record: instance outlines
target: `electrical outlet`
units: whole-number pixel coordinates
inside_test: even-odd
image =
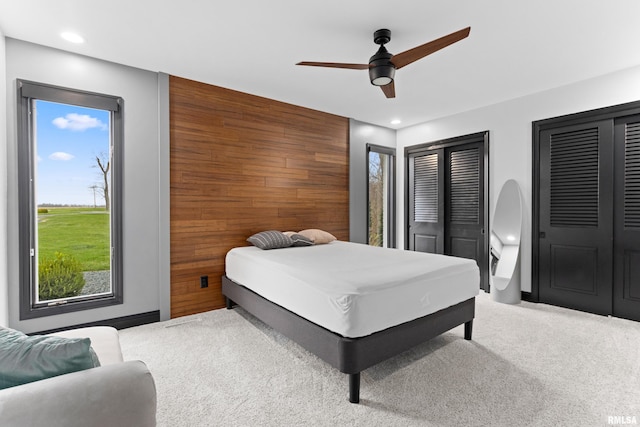
[[[204,275],[200,277],[200,287],[203,288],[207,288],[208,286],[208,276],[206,275]]]

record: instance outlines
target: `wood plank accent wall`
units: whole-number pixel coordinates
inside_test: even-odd
[[[329,231],[341,240],[348,240],[349,228],[348,154],[349,122],[345,118],[202,83],[170,76],[170,162],[171,318],[224,307],[220,278],[224,271],[225,254],[230,248],[248,245],[246,238],[257,232],[270,229],[299,231],[308,228],[319,228]],[[201,275],[209,275],[209,288],[200,288]]]

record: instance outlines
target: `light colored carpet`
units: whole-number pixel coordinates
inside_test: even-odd
[[[512,306],[493,302],[488,294],[478,296],[472,341],[464,341],[462,326],[363,372],[360,405],[349,404],[347,377],[253,318],[241,309],[214,311],[119,331],[125,359],[139,359],[146,362],[155,379],[158,393],[158,422],[160,426],[522,426],[608,426],[612,416],[634,417],[640,424],[640,323],[526,302]]]

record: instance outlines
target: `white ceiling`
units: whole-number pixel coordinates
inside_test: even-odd
[[[546,0],[526,1],[504,0],[327,0],[312,2],[300,0],[238,0],[230,1],[202,0],[112,0],[104,2],[81,0],[1,0],[0,5],[0,29],[5,36],[79,53],[148,70],[163,72],[388,127],[402,127],[477,108],[640,64],[640,0]],[[468,38],[396,72],[396,99],[386,99],[381,90],[370,85],[366,71],[295,66],[298,61],[314,61],[366,63],[377,47],[371,37],[375,30],[386,27],[392,31],[392,41],[386,46],[391,53],[398,53],[468,26],[472,29]],[[85,37],[85,44],[75,46],[61,39],[59,33],[71,29]],[[402,124],[394,126],[389,123],[392,118],[401,118]]]

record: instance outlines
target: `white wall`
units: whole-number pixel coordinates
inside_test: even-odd
[[[170,268],[170,132],[169,75],[165,73],[158,73],[158,87],[159,109],[158,113],[159,135],[159,166],[159,204],[158,208],[159,216],[158,230],[159,242],[159,257],[160,305],[161,321],[170,320],[170,277],[171,273]]]
[[[524,198],[525,217],[522,238],[522,251],[521,274],[523,291],[531,291],[532,150],[532,122],[539,120],[634,101],[640,100],[640,66],[538,93],[495,105],[431,121],[397,131],[397,153],[403,153],[405,147],[422,143],[489,130],[490,162],[490,214],[492,218],[498,194],[504,182],[511,177],[520,184]],[[403,230],[404,214],[404,180],[399,178],[398,187],[398,227],[399,247],[404,247],[404,234],[399,230]],[[398,155],[398,177],[404,177],[404,163],[402,155]]]
[[[367,164],[367,144],[396,148],[396,134],[394,130],[350,119],[349,128],[350,134],[349,145],[350,149],[349,172],[350,208],[349,212],[350,228],[350,242],[367,243],[367,199],[368,187]]]
[[[5,85],[1,83],[5,81],[6,77],[5,37],[0,30],[0,243],[1,242],[7,242],[7,174],[4,172],[7,171],[7,135],[6,122],[7,114],[6,107],[7,103]],[[0,244],[0,326],[8,326],[8,285],[7,262],[7,244]]]
[[[124,271],[124,303],[120,305],[23,321],[19,320],[18,255],[15,250],[8,250],[8,294],[8,300],[3,298],[1,306],[8,302],[9,326],[27,332],[44,330],[160,310],[160,293],[169,293],[168,277],[160,273],[168,269],[160,264],[168,261],[168,239],[164,239],[160,247],[160,222],[168,217],[168,212],[160,212],[160,207],[166,205],[168,194],[161,201],[160,192],[161,182],[165,182],[170,170],[160,170],[161,158],[161,143],[159,135],[159,89],[157,73],[132,68],[12,39],[6,37],[6,65],[7,115],[8,144],[7,163],[8,206],[7,211],[8,228],[6,248],[18,248],[17,174],[16,167],[16,78],[124,97],[124,193],[123,197]],[[162,190],[168,192],[168,185]]]

